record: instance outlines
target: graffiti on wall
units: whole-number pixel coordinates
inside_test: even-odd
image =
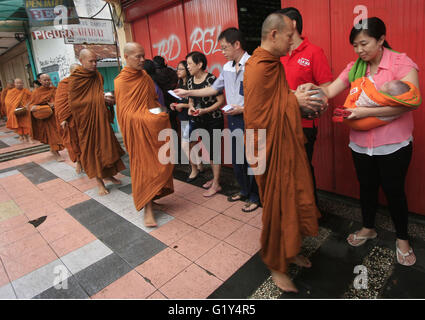
[[[190,48],[189,52],[195,51],[199,51],[205,54],[206,56],[213,55],[220,51],[218,37],[220,34],[222,29],[221,25],[203,29],[199,27],[194,29],[189,38],[190,44]],[[168,62],[174,61],[180,57],[182,47],[180,38],[176,34],[172,34],[167,38],[165,38],[152,45],[153,49],[157,50],[155,55],[162,56]],[[207,69],[212,73],[216,68],[220,74],[222,68],[221,64],[216,63]]]
[[[203,29],[198,27],[194,29],[190,37],[190,44],[191,42],[190,51],[198,50],[202,52],[207,56],[222,51],[217,47],[219,46],[218,39],[222,28],[220,24],[220,26],[209,28]]]
[[[180,56],[181,50],[181,45],[180,40],[178,36],[174,34],[171,34],[168,39],[163,39],[157,43],[153,44],[153,48],[158,50],[156,55],[161,56],[168,61],[172,61],[176,59]]]
[[[57,65],[59,66],[58,70],[56,70],[59,74],[60,79],[62,79],[69,75],[69,70],[72,63],[65,55],[56,55],[58,56],[50,57],[48,58],[43,60],[39,60],[38,62],[40,66],[40,70],[47,70],[51,69],[49,67]]]

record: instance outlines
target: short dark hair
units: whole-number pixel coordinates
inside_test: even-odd
[[[359,23],[354,26],[351,31],[349,38],[350,44],[352,44],[359,33],[363,32],[370,37],[374,37],[378,42],[382,36],[386,34],[386,27],[384,22],[380,18],[376,17],[372,17],[365,20],[360,20]],[[385,39],[383,46],[389,49],[392,49]]]
[[[202,53],[197,51],[192,51],[194,52],[190,52],[186,57],[186,61],[190,56],[195,64],[198,64],[202,62],[202,66],[201,69],[205,71],[207,67],[207,60],[206,56]]]
[[[144,63],[143,68],[152,78],[155,73],[156,73],[156,70],[154,62],[152,60],[146,59]]]
[[[160,69],[166,67],[165,60],[162,56],[156,56],[153,58],[153,62],[154,62],[156,67]]]
[[[291,19],[296,21],[296,29],[301,36],[303,28],[303,23],[302,16],[298,9],[293,7],[288,7],[276,11],[276,13],[279,13],[284,15]]]
[[[245,50],[245,45],[246,45],[244,37],[242,32],[236,28],[232,27],[221,32],[218,38],[219,41],[223,39],[233,45],[237,41],[239,41],[242,49]]]

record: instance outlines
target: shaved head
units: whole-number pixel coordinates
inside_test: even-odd
[[[80,64],[74,63],[76,64],[72,64],[70,67],[70,73],[72,74],[75,70],[77,68],[81,66]]]
[[[45,73],[44,73],[42,74],[41,74],[39,78],[40,80],[41,85],[44,87],[50,87],[51,83],[51,80],[49,75]]]
[[[278,13],[272,13],[265,19],[262,25],[262,32],[261,30],[262,36],[262,40],[266,39],[268,34],[273,30],[276,30],[280,32],[283,31],[287,24],[288,20],[290,21],[290,19],[283,15]],[[287,18],[285,22],[285,17]]]
[[[126,61],[128,67],[138,70],[143,70],[143,68],[145,60],[145,53],[144,49],[139,43],[133,42],[128,42],[124,47],[124,57]]]
[[[288,53],[293,42],[292,38],[294,34],[295,30],[295,23],[288,17],[282,14],[278,13],[272,13],[265,19],[262,26],[261,47],[265,49],[275,56],[278,57],[286,55]]]
[[[12,79],[8,79],[10,80],[7,80],[6,84],[6,88],[9,89],[13,88],[14,86],[14,80]]]
[[[15,88],[19,89],[17,90],[22,90],[24,87],[24,83],[22,79],[18,78],[17,77],[14,81],[14,84]]]
[[[89,71],[95,71],[97,66],[97,57],[95,53],[92,50],[88,49],[82,49],[80,52],[79,56],[79,60],[83,68]]]

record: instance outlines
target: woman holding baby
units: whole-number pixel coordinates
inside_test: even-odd
[[[412,144],[413,118],[410,110],[415,109],[401,106],[391,107],[383,107],[374,108],[358,107],[348,110],[352,113],[347,119],[360,119],[368,117],[394,117],[394,120],[383,126],[363,131],[350,129],[350,146],[360,188],[360,198],[363,223],[362,229],[348,236],[347,241],[350,245],[356,247],[364,244],[367,240],[376,238],[377,234],[375,230],[375,218],[378,207],[378,190],[381,185],[387,198],[388,206],[396,231],[396,250],[397,260],[401,265],[410,266],[416,262],[416,257],[409,243],[408,232],[408,209],[405,191],[405,181],[412,154]],[[378,18],[374,17],[360,22],[351,31],[349,39],[359,57],[358,61],[349,63],[336,80],[327,87],[323,88],[328,98],[334,97],[350,86],[350,82],[354,81],[356,77],[368,77],[372,79],[378,89],[390,81],[395,80],[408,81],[419,89],[418,66],[405,54],[393,51],[385,39],[386,29],[384,22]],[[300,89],[308,89],[315,88],[313,84],[306,84]]]

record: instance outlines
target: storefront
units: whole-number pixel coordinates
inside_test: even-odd
[[[126,22],[131,23],[132,38],[145,47],[147,59],[161,54],[173,68],[191,51],[196,50],[207,54],[209,70],[217,74],[226,61],[220,51],[217,39],[220,32],[228,27],[239,27],[249,41],[248,53],[259,44],[261,24],[267,14],[281,7],[295,6],[302,12],[304,23],[304,34],[312,42],[323,48],[330,64],[335,78],[349,62],[355,60],[356,56],[347,39],[355,18],[365,13],[369,16],[379,16],[387,25],[387,36],[393,48],[398,51],[404,52],[416,62],[421,70],[425,70],[425,61],[422,56],[425,51],[425,29],[423,23],[425,19],[425,2],[412,0],[365,0],[360,3],[356,0],[287,0],[277,1],[277,8],[273,1],[251,0],[192,0],[186,1],[160,0],[148,0],[140,1],[122,0],[121,4],[124,10]],[[348,145],[348,129],[341,125],[335,125],[331,120],[331,112],[327,112],[320,121],[318,141],[316,143],[314,161],[318,187],[323,190],[358,199],[358,185]],[[425,169],[425,149],[421,147],[425,142],[425,128],[421,125],[425,120],[425,112],[420,108],[414,112],[415,123],[414,140],[415,149],[408,176],[406,189],[410,211],[425,215]],[[331,102],[331,106],[342,105],[346,95],[342,94]],[[425,78],[420,71],[421,92],[425,95]],[[381,194],[381,203],[386,203],[384,198]]]

